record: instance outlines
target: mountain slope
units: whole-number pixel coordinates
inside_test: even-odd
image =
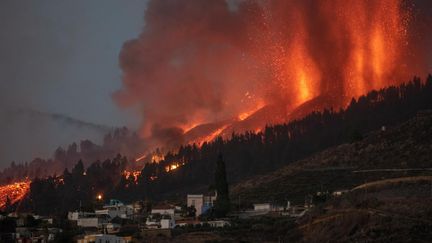
[[[369,133],[360,141],[331,148],[311,156],[306,159],[295,162],[276,171],[262,176],[258,176],[235,185],[231,190],[234,197],[239,197],[250,204],[254,202],[273,201],[282,203],[288,200],[301,203],[307,194],[313,194],[318,191],[332,191],[342,189],[349,189],[366,182],[381,179],[417,175],[432,175],[432,171],[428,168],[432,168],[432,111],[421,111],[415,117],[406,122],[391,128],[387,128],[383,131],[377,131]]]

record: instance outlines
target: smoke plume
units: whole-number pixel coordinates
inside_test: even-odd
[[[357,97],[372,89],[376,89],[402,82],[414,75],[423,75],[430,71],[422,51],[430,41],[418,37],[424,14],[415,10],[416,2],[389,0],[338,0],[326,1],[306,0],[278,1],[242,0],[236,1],[214,0],[210,1],[194,0],[150,0],[145,13],[145,25],[139,37],[125,43],[120,56],[120,64],[123,71],[123,88],[114,94],[114,98],[121,106],[138,108],[142,114],[141,136],[159,145],[168,143],[163,139],[182,141],[182,134],[198,125],[230,120],[243,121],[264,107],[279,107],[265,110],[266,117],[287,116],[297,107],[313,100],[322,104],[342,107],[353,97]]]

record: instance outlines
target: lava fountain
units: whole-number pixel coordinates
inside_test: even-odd
[[[120,56],[120,62],[123,73],[123,88],[114,94],[114,98],[121,107],[133,107],[140,111],[142,116],[141,136],[149,141],[149,147],[175,147],[191,141],[201,144],[205,140],[212,139],[216,136],[230,136],[231,132],[258,131],[267,124],[274,124],[296,118],[292,113],[301,114],[329,107],[337,108],[345,106],[353,97],[357,97],[371,90],[400,83],[415,75],[424,75],[411,70],[418,70],[405,58],[417,44],[410,42],[410,35],[415,35],[414,31],[409,29],[411,11],[402,0],[335,0],[327,1],[305,0],[277,1],[227,1],[223,0],[207,1],[196,0],[184,1],[179,0],[167,1],[151,0],[145,12],[145,25],[139,37],[125,43]]]

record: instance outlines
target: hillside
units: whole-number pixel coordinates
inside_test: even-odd
[[[308,216],[297,221],[297,226],[287,234],[291,241],[314,242],[429,242],[432,240],[431,229],[432,231],[432,208],[429,206],[432,201],[430,190],[432,176],[427,178],[417,179],[413,178],[409,181],[403,180],[397,183],[383,184],[378,187],[371,187],[367,189],[359,189],[337,198],[333,198],[324,204],[313,209]]]
[[[30,201],[37,212],[51,211],[54,206],[58,212],[73,210],[78,204],[91,205],[95,194],[102,192],[107,197],[117,198],[127,202],[139,200],[162,201],[166,200],[182,202],[186,194],[205,193],[214,182],[215,160],[221,152],[225,160],[228,182],[232,185],[241,184],[233,189],[233,197],[241,196],[240,203],[250,205],[254,202],[273,201],[285,204],[287,200],[300,204],[308,194],[321,190],[331,190],[351,188],[366,181],[404,174],[411,175],[422,174],[418,170],[387,172],[353,172],[357,170],[372,168],[415,168],[424,166],[428,161],[430,147],[423,147],[430,144],[430,129],[427,124],[430,115],[419,116],[414,124],[409,123],[403,127],[390,128],[415,116],[419,110],[432,109],[432,75],[424,83],[417,79],[397,87],[390,87],[377,91],[373,91],[352,101],[345,109],[337,111],[332,109],[312,113],[302,119],[285,124],[268,126],[262,131],[257,133],[233,134],[227,141],[219,137],[208,143],[181,146],[178,151],[165,154],[160,161],[146,164],[141,170],[134,169],[135,179],[127,176],[129,160],[120,156],[110,160],[94,162],[86,169],[83,163],[77,163],[71,172],[66,171],[59,177],[64,178],[64,184],[57,184],[57,178],[50,178],[35,180],[30,189]],[[367,133],[381,128],[384,124],[389,128],[384,132]],[[57,198],[70,198],[59,205]],[[368,134],[362,140],[358,141],[364,134]],[[346,144],[351,141],[357,141],[356,143]],[[86,172],[85,181],[82,175]]]
[[[303,202],[307,194],[313,194],[318,191],[329,191],[349,189],[369,181],[406,176],[427,175],[432,175],[432,127],[432,111],[422,111],[408,121],[393,127],[386,127],[385,131],[376,131],[366,134],[360,141],[340,145],[315,154],[305,159],[295,162],[276,171],[262,176],[258,176],[246,181],[236,184],[231,190],[233,197],[239,197],[250,204],[254,202],[271,201],[283,203],[289,200],[299,203]]]

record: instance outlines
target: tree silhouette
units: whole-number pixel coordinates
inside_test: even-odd
[[[214,206],[215,216],[218,217],[224,217],[229,212],[230,206],[229,194],[228,185],[226,174],[225,162],[224,162],[222,154],[219,154],[216,164],[215,177],[215,187],[217,194],[217,196],[216,201]]]

